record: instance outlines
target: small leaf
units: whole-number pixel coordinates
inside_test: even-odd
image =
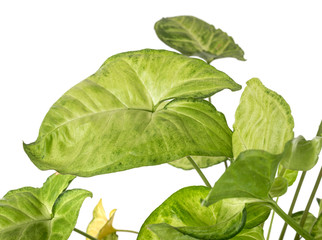
[[[307,171],[313,168],[317,162],[322,146],[322,137],[318,136],[311,140],[307,140],[302,136],[298,136],[300,137],[295,138],[287,143],[284,150],[281,162],[284,168],[293,170],[302,171]]]
[[[313,226],[317,220],[315,216],[313,214],[309,213],[308,214],[303,227],[307,232],[311,232],[311,231],[313,227]],[[292,214],[292,217],[299,225],[304,212],[302,211],[300,211]]]
[[[226,75],[200,60],[190,58],[173,52],[158,50],[143,50],[115,55],[107,60],[96,73],[78,84],[65,93],[51,108],[42,123],[37,140],[33,143],[24,145],[24,150],[36,166],[42,170],[55,169],[59,172],[72,174],[80,176],[89,176],[120,171],[137,167],[166,163],[188,156],[232,156],[231,143],[231,131],[228,126],[224,115],[216,110],[210,103],[201,99],[212,95],[224,89],[239,90],[241,87]]]
[[[89,224],[87,229],[87,233],[92,236],[100,240],[113,239],[117,239],[116,231],[117,231],[113,226],[114,214],[115,216],[116,209],[115,209],[110,212],[109,219],[107,219],[105,211],[102,204],[101,198],[99,202],[94,209],[93,214],[93,218],[91,222]]]
[[[0,239],[13,240],[23,239],[42,240],[57,240],[55,239],[67,240],[75,226],[79,210],[85,198],[91,196],[91,193],[85,190],[77,189],[65,191],[69,184],[75,177],[68,175],[54,174],[47,179],[42,188],[38,188],[26,187],[8,192],[0,201]]]
[[[215,184],[204,202],[204,206],[209,206],[223,199],[236,198],[248,199],[249,202],[265,201],[269,199],[269,192],[274,180],[275,175],[280,159],[279,155],[274,155],[264,151],[258,150],[247,150],[249,151],[242,152],[224,173]]]
[[[311,235],[313,236],[315,240],[322,240],[322,214],[321,214],[316,221],[313,226],[311,231]]]
[[[220,157],[202,156],[191,156],[198,166],[200,168],[206,168],[223,162],[227,160],[229,158],[225,157]],[[175,167],[180,168],[185,170],[189,170],[194,169],[189,160],[186,157],[169,163],[171,165]]]
[[[285,178],[281,177],[276,177],[274,181],[269,192],[269,194],[272,198],[277,197],[279,197],[283,195],[287,192],[288,185],[288,181]]]
[[[246,223],[244,227],[244,229],[251,229],[265,222],[269,216],[271,211],[271,209],[261,203],[249,203],[251,204],[246,204],[246,210],[247,214]]]
[[[265,240],[263,229],[263,228],[259,226],[251,229],[243,229],[239,234],[232,238],[230,239],[233,240]]]
[[[164,18],[158,21],[155,25],[155,30],[161,41],[184,54],[190,56],[198,56],[204,59],[209,63],[215,59],[231,57],[244,61],[244,51],[235,43],[233,39],[220,29],[217,29],[213,26],[193,16],[178,16],[176,17]]]
[[[293,133],[294,123],[290,108],[286,101],[279,95],[273,91],[267,88],[261,83],[259,79],[253,78],[247,82],[247,86],[244,91],[241,97],[240,102],[235,114],[234,132],[232,137],[234,158],[237,158],[240,153],[248,149],[253,149],[264,150],[273,154],[280,154],[284,149],[286,142],[292,139],[294,135]]]
[[[98,239],[102,239],[109,235],[115,234],[117,230],[113,227],[113,222],[116,210],[117,209],[115,209],[110,212],[108,221],[105,224],[101,229],[99,232],[98,237]]]
[[[140,240],[153,239],[207,239],[224,239],[235,236],[244,226],[246,218],[245,203],[236,199],[221,201],[208,208],[201,205],[200,200],[206,197],[210,189],[205,187],[197,186],[193,187],[187,187],[178,191],[171,196],[156,209],[151,213],[142,226],[137,239]],[[153,232],[149,230],[151,228]]]
[[[283,167],[280,163],[278,171],[278,176],[285,178],[287,180],[288,184],[289,187],[293,185],[293,184],[296,180],[298,175],[298,171],[287,169],[283,168]]]

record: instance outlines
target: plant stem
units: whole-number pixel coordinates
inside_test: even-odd
[[[97,239],[90,235],[76,228],[75,228],[72,230],[82,235],[87,238],[88,238],[92,240],[97,240]]]
[[[294,207],[296,202],[302,185],[306,174],[306,171],[303,171],[300,179],[295,193],[289,210],[288,213],[289,216],[291,216],[293,212]],[[279,240],[283,240],[284,238],[285,233],[287,228],[287,223],[285,222],[280,235]]]
[[[227,160],[224,161],[225,167],[226,170],[228,167]]]
[[[138,234],[138,232],[130,230],[118,230],[117,228],[116,232],[124,232],[131,233]]]
[[[266,240],[269,240],[272,227],[275,214],[275,211],[273,211],[270,223],[268,232]],[[279,199],[277,196],[276,203],[277,203]]]
[[[321,166],[319,174],[316,181],[313,189],[308,202],[301,219],[300,222],[300,226],[303,227],[306,220],[307,216],[309,212],[309,210],[313,201],[318,188],[321,181],[322,175],[322,168]],[[299,234],[297,233],[295,237],[295,240],[299,240]]]
[[[211,104],[211,97],[208,97],[208,100]]]
[[[207,179],[200,169],[198,165],[196,163],[191,157],[192,156],[187,156],[187,158],[193,166],[197,172],[204,182],[207,187],[212,188],[212,187]]]
[[[292,217],[288,215],[272,200],[269,203],[270,207],[286,222],[298,233],[304,238],[307,240],[314,240],[314,238],[295,221]]]

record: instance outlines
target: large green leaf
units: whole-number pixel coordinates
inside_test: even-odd
[[[206,168],[223,162],[227,160],[229,158],[221,156],[217,157],[205,156],[192,156],[193,160],[195,161],[199,168]],[[194,169],[194,168],[188,159],[186,157],[169,163],[171,164],[171,165],[185,170],[189,170]]]
[[[209,206],[223,199],[238,198],[246,199],[250,202],[264,201],[269,200],[269,192],[274,181],[275,176],[280,159],[280,155],[276,155],[260,150],[248,150],[241,153],[215,184],[207,197],[204,201],[204,205]]]
[[[261,83],[259,79],[254,78],[254,79],[249,80],[240,100],[240,103],[236,111],[235,116],[233,139],[233,149],[234,157],[237,158],[240,153],[248,149],[258,149],[267,151],[273,154],[278,154],[282,152],[287,141],[293,139],[293,131],[294,123],[290,108],[284,99],[279,95],[273,91],[267,88]]]
[[[55,169],[59,172],[83,176],[88,176],[119,171],[141,166],[161,164],[182,158],[189,155],[198,156],[231,156],[231,131],[228,127],[224,116],[220,113],[209,103],[201,99],[227,88],[233,90],[237,90],[241,87],[223,73],[202,61],[197,59],[192,59],[173,52],[158,50],[144,50],[115,55],[107,60],[96,73],[78,84],[65,93],[51,108],[47,114],[40,128],[39,135],[35,142],[24,146],[25,151],[36,166],[43,170],[50,169]],[[162,102],[172,99],[176,99],[166,104]]]
[[[300,136],[291,140],[286,144],[285,148],[281,162],[284,168],[293,170],[302,171],[307,171],[311,169],[316,165],[322,146],[322,134],[321,136],[317,136],[311,140],[307,140],[302,136]]]
[[[171,196],[156,209],[151,214],[144,223],[141,228],[137,239],[147,240],[162,239],[226,239],[232,237],[240,232],[245,223],[246,212],[245,211],[245,203],[237,200],[229,200],[221,201],[208,208],[201,205],[200,200],[206,197],[210,189],[205,187],[197,186],[184,188],[175,193]]]
[[[235,43],[233,39],[220,29],[217,29],[213,26],[193,16],[179,16],[177,17],[164,18],[155,23],[155,30],[158,36],[164,43],[186,55],[191,56],[198,56],[206,60],[208,63],[215,59],[228,57],[232,57],[241,60],[245,60],[243,50]]]
[[[68,239],[75,225],[78,216],[79,210],[85,198],[91,196],[91,193],[85,190],[78,189],[65,191],[65,190],[74,177],[69,175],[54,174],[48,178],[42,188],[36,188],[28,187],[8,192],[0,201],[0,239],[7,240],[27,240],[31,239],[36,240],[61,240]]]

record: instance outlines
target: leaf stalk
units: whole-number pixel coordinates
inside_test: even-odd
[[[90,235],[76,228],[75,228],[72,230],[82,235],[87,238],[91,239],[92,240],[99,240]]]
[[[272,199],[270,202],[269,200],[269,205],[278,215],[294,229],[297,233],[307,240],[314,240],[314,238],[305,230],[290,216],[285,213]]]
[[[303,227],[309,212],[309,210],[313,201],[318,188],[321,181],[322,175],[322,168],[321,166],[319,174],[316,181],[313,189],[307,204],[303,214],[300,221],[300,226]],[[297,233],[294,239],[297,240],[301,239],[300,238],[299,234]]]
[[[288,215],[291,216],[293,212],[295,205],[296,202],[301,188],[305,178],[306,172],[307,171],[303,171],[296,190],[291,204],[290,208],[288,212]],[[279,239],[279,240],[283,240],[286,232],[287,226],[287,222],[285,222],[282,229]]]
[[[187,158],[195,169],[199,175],[200,176],[207,187],[212,188],[211,184],[209,182],[205,176],[202,172],[198,165],[196,163],[192,158],[191,156],[187,156]]]

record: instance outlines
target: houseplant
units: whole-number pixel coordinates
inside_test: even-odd
[[[217,74],[221,75],[222,79],[227,80],[229,81],[227,81],[225,81],[231,84],[230,88],[234,89],[232,90],[236,90],[240,87],[237,85],[230,81],[228,77],[225,76],[227,75],[222,75],[221,73],[217,72],[205,64],[203,64],[199,61],[197,61],[185,58],[186,57],[179,56],[179,55],[166,52],[161,51],[163,52],[157,51],[158,52],[152,51],[146,51],[143,53],[144,52],[137,53],[139,52],[133,53],[132,51],[132,53],[128,53],[116,56],[107,61],[106,65],[111,64],[113,64],[113,60],[118,61],[118,58],[120,59],[119,61],[128,61],[128,55],[130,54],[131,56],[132,61],[133,59],[136,56],[134,55],[139,55],[143,54],[145,57],[145,55],[149,55],[152,56],[149,60],[151,61],[151,58],[153,61],[153,57],[155,55],[162,55],[162,57],[165,57],[178,58],[179,63],[182,63],[179,61],[182,61],[184,65],[186,64],[190,64],[191,62],[191,68],[190,68],[186,71],[193,69],[193,65],[196,65],[197,69],[200,69],[202,66],[204,69],[203,73],[208,71],[208,68],[210,73],[212,70],[212,74],[216,75]],[[168,97],[174,98],[172,97],[180,98],[185,97],[183,98],[190,97],[198,98],[203,97],[208,97],[209,93],[210,95],[218,90],[218,86],[217,85],[215,90],[214,88],[207,89],[202,92],[197,92],[200,91],[195,89],[200,86],[193,85],[192,87],[190,86],[189,85],[187,89],[186,87],[186,91],[189,90],[189,91],[193,90],[197,93],[194,93],[190,96],[185,95],[186,93],[182,90],[182,86],[179,87],[177,91],[174,91],[174,94],[178,94],[176,95],[170,95],[173,94],[171,91],[170,94],[165,96]],[[172,103],[173,104],[179,104],[177,105],[172,105],[172,108],[173,106],[176,112],[178,108],[179,109],[185,107],[190,107],[195,105],[189,105],[192,104],[201,104],[200,108],[201,110],[203,106],[204,107],[207,109],[205,111],[207,112],[208,111],[215,113],[213,107],[211,107],[207,102],[207,105],[204,101],[194,100],[183,102],[182,101],[184,100],[178,100]],[[206,148],[202,151],[204,151],[211,149],[213,155],[217,154],[218,156],[222,157],[222,155],[229,155],[229,149],[227,152],[227,148],[225,153],[219,151],[223,149],[218,149],[212,150],[212,147],[214,146],[209,146],[202,144],[201,143],[200,148],[202,147]],[[259,81],[254,79],[249,82],[249,88],[247,89],[258,88],[266,91],[270,91],[263,87]],[[38,161],[43,157],[42,154],[40,158],[39,159],[38,153],[31,153],[31,151],[26,145],[26,150],[34,161]],[[155,104],[151,111],[154,112],[158,112],[159,106],[163,107],[163,109],[167,109],[163,104],[163,106]],[[224,122],[224,120],[221,114],[216,113],[215,115],[221,120],[217,120],[220,121]],[[156,93],[156,95],[152,97],[155,102],[155,98],[157,100],[158,100],[158,97],[160,97],[160,93]],[[60,169],[60,172],[68,171],[66,167],[68,166],[64,166],[64,167]],[[130,166],[127,166],[119,168],[116,166],[115,165],[115,169],[119,170],[121,169],[125,169]],[[186,153],[182,153],[181,156],[179,153],[178,157],[177,155],[175,159],[179,158],[179,154],[181,157],[182,154],[182,157],[186,155]],[[85,129],[78,129],[75,132],[79,133],[80,132]],[[101,173],[103,173],[96,170],[94,170],[94,174]],[[156,161],[158,160],[153,159],[151,160],[154,160],[153,164],[157,163],[161,163]],[[169,158],[168,154],[161,159]],[[272,156],[265,156],[267,159],[272,158]],[[130,111],[139,109],[129,108]],[[170,109],[168,110],[171,111],[172,111],[171,106],[171,104],[169,104]],[[60,147],[64,148],[65,147],[59,144],[59,149]],[[199,151],[200,151],[199,149],[195,150],[197,151],[198,154],[202,154],[198,152]],[[140,161],[139,165],[134,165],[139,167],[142,161]],[[169,69],[166,70],[167,74],[169,74]],[[95,150],[94,152],[98,154],[101,154]],[[57,152],[61,153],[63,149],[61,151],[61,149]],[[231,153],[228,157],[232,158],[232,157]],[[243,215],[239,216],[243,219],[244,219]],[[45,126],[43,129],[47,128],[49,126]],[[181,119],[177,119],[177,121],[181,121]],[[234,153],[234,155],[238,156],[238,154]],[[87,192],[83,192],[86,196]],[[247,95],[245,92],[246,97],[245,97],[247,100]],[[85,147],[87,146],[87,142],[84,146]],[[189,231],[191,230],[187,229],[188,232],[190,235]],[[144,109],[144,111],[145,113],[147,109]],[[175,140],[174,142],[170,142],[174,144],[175,144]],[[148,149],[153,149],[153,146],[150,148]],[[45,166],[43,165],[40,167],[42,168]],[[83,174],[83,175],[88,173],[80,173]],[[207,85],[212,85],[213,83],[209,84]],[[275,96],[273,92],[269,94],[273,94]],[[98,131],[98,133],[101,133],[101,131]],[[316,142],[320,140],[318,140],[313,141]],[[130,152],[128,151],[124,151],[128,153]],[[204,156],[205,152],[204,152],[202,153]],[[164,100],[165,99],[159,98],[162,100]],[[65,139],[64,141],[68,140],[69,139]],[[161,160],[164,161],[169,161],[167,160]],[[209,61],[211,60],[207,59],[209,63]],[[119,107],[119,105],[115,105],[118,107]],[[290,123],[290,128],[292,127]],[[284,144],[282,144],[283,146],[281,147],[284,147]],[[219,161],[222,161],[222,158],[220,158],[221,160]],[[286,152],[285,154],[287,154],[287,149]],[[65,99],[62,100],[62,101],[63,102]],[[285,105],[284,103],[281,105]],[[166,126],[167,128],[170,126]],[[65,183],[63,184],[65,184],[64,186],[67,184]],[[208,202],[210,201],[208,198]],[[237,211],[238,213],[241,211]],[[198,135],[199,137],[199,134],[195,134]],[[168,59],[167,63],[169,61]],[[184,92],[179,92],[182,91],[183,91]],[[224,124],[225,123],[221,124],[224,125]],[[170,140],[172,139],[170,138],[169,138]],[[57,167],[58,166],[54,167],[57,168]],[[67,180],[70,181],[70,179]],[[165,227],[168,228],[168,226]],[[133,64],[136,62],[132,63]],[[182,104],[184,105],[179,105]],[[209,108],[208,110],[207,107]],[[229,132],[226,128],[227,131]],[[290,140],[292,139],[287,139]],[[94,141],[89,141],[92,142]],[[28,145],[31,146],[33,145]],[[191,155],[193,154],[188,154]],[[238,162],[240,161],[235,161]],[[313,162],[315,163],[314,160]],[[147,163],[150,164],[152,163]],[[287,164],[289,163],[284,163]],[[166,65],[165,67],[167,67]],[[126,72],[125,70],[124,72]],[[181,72],[180,74],[182,74]],[[67,96],[66,94],[65,96]],[[159,102],[161,102],[160,100]],[[46,123],[44,124],[46,125]],[[199,131],[198,133],[200,133]],[[66,137],[65,135],[64,137]],[[206,135],[205,137],[207,137]],[[51,141],[50,139],[49,141]],[[292,144],[291,142],[290,144]],[[36,143],[35,145],[37,145]],[[176,150],[175,148],[174,150]],[[124,154],[123,152],[122,154]],[[276,159],[275,161],[277,161]],[[290,162],[292,162],[291,160]],[[130,167],[132,167],[131,165]],[[78,174],[80,174],[79,172]],[[241,212],[243,212],[242,210]],[[127,60],[124,60],[125,59]],[[159,64],[158,65],[159,67]],[[179,65],[180,67],[180,64]],[[104,70],[104,67],[103,68]],[[171,71],[171,68],[170,69]],[[152,72],[153,74],[153,71]],[[104,76],[104,73],[103,74]],[[95,79],[95,76],[94,77]],[[217,82],[217,79],[216,80]],[[156,101],[157,102],[159,101]],[[113,128],[114,130],[114,127]],[[228,134],[229,136],[229,133]],[[190,152],[190,149],[189,150]],[[69,150],[68,151],[69,153]],[[118,156],[118,153],[117,154]],[[121,160],[122,162],[122,159]],[[267,196],[267,193],[266,194]]]

